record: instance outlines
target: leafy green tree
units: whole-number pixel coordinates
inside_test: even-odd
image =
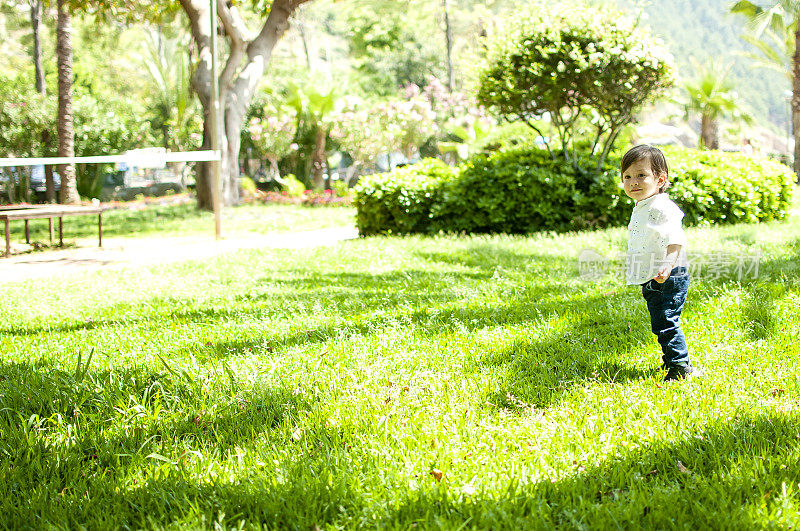
[[[76,97],[74,109],[75,123],[75,152],[77,156],[114,155],[153,142],[152,131],[149,124],[138,119],[130,109],[125,107],[125,102],[115,101],[101,103],[90,95],[84,94]],[[109,171],[110,166],[105,164],[78,164],[76,185],[80,196],[90,198],[100,198],[105,174]]]
[[[299,6],[312,0],[290,0],[254,1],[244,4],[216,0],[215,6],[219,23],[219,30],[225,41],[218,47],[228,53],[222,54],[220,63],[222,67],[217,79],[211,78],[211,5],[208,0],[182,0],[163,3],[153,3],[140,0],[72,0],[84,6],[90,6],[92,11],[110,16],[124,16],[131,20],[161,20],[174,14],[176,9],[181,9],[188,19],[197,61],[191,80],[192,87],[204,110],[203,148],[210,149],[213,105],[211,97],[212,83],[217,84],[221,109],[217,130],[221,153],[222,201],[226,206],[239,203],[239,158],[241,135],[248,109],[259,84],[265,75],[275,46],[289,27],[289,19]],[[196,176],[198,207],[208,209],[212,208],[212,183],[211,164],[199,164]],[[257,19],[261,25],[257,32],[250,27],[249,20]],[[253,8],[252,16],[244,16],[243,7]]]
[[[792,78],[792,53],[795,43],[795,37],[792,25],[779,25],[774,28],[765,28],[760,34],[760,38],[752,34],[746,34],[740,35],[741,40],[749,44],[756,51],[746,52],[740,54],[750,59],[755,66],[774,71],[790,82]]]
[[[792,97],[791,101],[794,142],[794,171],[800,177],[800,3],[796,0],[772,0],[763,6],[748,0],[740,0],[731,7],[731,12],[745,17],[751,23],[752,35],[742,37],[755,47],[761,55],[756,64],[783,71],[792,80]]]
[[[412,2],[415,9],[411,9],[408,2],[386,1],[369,1],[351,4],[347,19],[350,54],[357,82],[364,94],[385,97],[394,95],[399,88],[411,83],[421,86],[425,83],[426,77],[431,74],[439,76],[445,71],[442,59],[444,48],[421,36],[432,33],[434,19],[419,11],[422,5],[419,1]],[[420,26],[426,27],[429,31],[420,31]]]
[[[192,85],[203,106],[205,119],[203,141],[205,147],[210,147],[211,82],[219,84],[219,96],[222,107],[219,136],[222,154],[222,198],[224,204],[231,205],[239,202],[239,167],[240,135],[248,108],[259,84],[266,73],[274,47],[289,27],[289,19],[298,7],[311,0],[274,0],[267,6],[257,2],[259,19],[264,20],[259,31],[252,31],[237,6],[221,0],[217,0],[217,12],[229,52],[222,62],[223,66],[217,80],[211,80],[211,69],[210,28],[207,24],[210,10],[209,2],[204,0],[180,0],[180,5],[189,19],[193,40],[198,52],[199,60],[192,78]],[[212,205],[210,164],[203,164],[197,176],[197,189],[199,206],[209,209]]]
[[[56,52],[58,69],[58,110],[57,115],[58,157],[70,157],[74,156],[75,131],[73,115],[73,91],[74,75],[73,68],[72,21],[73,13],[87,10],[93,3],[86,0],[57,0]],[[60,198],[60,203],[71,204],[80,202],[77,176],[74,164],[59,164],[58,168],[61,180]]]
[[[597,171],[601,168],[622,128],[633,120],[635,112],[645,103],[660,95],[672,84],[670,55],[644,29],[636,27],[636,22],[616,11],[568,6],[546,12],[541,9],[527,16],[519,16],[519,22],[507,32],[502,32],[491,42],[487,60],[481,71],[477,95],[478,101],[507,119],[523,121],[540,134],[552,156],[557,156],[535,121],[541,118],[549,119],[558,136],[558,150],[577,167],[579,158],[575,150],[575,140],[582,123],[589,123],[591,154],[596,155]]]
[[[56,155],[50,143],[42,140],[55,135],[56,101],[54,97],[43,95],[33,90],[28,80],[20,75],[15,78],[5,77],[0,72],[0,157],[43,157]],[[12,179],[8,180],[7,194],[12,203],[18,198],[27,200],[28,186],[26,181],[27,173],[22,171],[19,185]]]

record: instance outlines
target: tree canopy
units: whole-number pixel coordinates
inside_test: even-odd
[[[492,42],[488,58],[481,74],[477,97],[480,102],[503,116],[521,120],[537,129],[534,120],[544,118],[550,121],[558,136],[558,148],[566,158],[576,162],[573,139],[583,119],[595,133],[591,152],[599,154],[598,169],[602,165],[622,127],[633,119],[633,113],[645,103],[662,94],[672,83],[672,60],[664,47],[654,40],[646,29],[638,28],[634,20],[617,12],[571,6],[568,11],[563,8],[521,16],[516,24]],[[551,149],[549,140],[542,134],[543,142]]]

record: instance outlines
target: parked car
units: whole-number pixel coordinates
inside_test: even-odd
[[[15,191],[14,195],[15,201],[19,201],[25,194],[21,194],[20,185],[27,176],[29,188],[32,193],[28,200],[35,202],[43,202],[46,198],[46,180],[44,166],[40,165],[27,167],[16,167],[0,168],[0,200],[6,203],[9,199],[8,193],[9,181],[9,176],[13,177],[15,186]],[[58,173],[54,171],[53,176],[56,193],[60,190],[61,184],[60,177]]]

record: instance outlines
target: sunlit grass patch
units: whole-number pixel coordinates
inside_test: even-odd
[[[624,229],[559,235],[367,238],[318,249],[242,251],[208,261],[73,275],[54,283],[35,279],[5,287],[0,313],[0,523],[13,527],[30,521],[60,527],[265,526],[269,528],[517,528],[564,527],[745,528],[794,525],[800,516],[799,342],[797,218],[788,223],[689,230],[691,248],[731,252],[761,250],[758,279],[693,279],[683,319],[692,356],[707,372],[701,380],[664,384],[659,370],[660,354],[640,292],[609,276],[589,283],[578,278],[578,252],[587,246],[611,255],[625,249]]]

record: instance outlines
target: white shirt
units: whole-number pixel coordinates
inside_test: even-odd
[[[627,260],[627,284],[642,284],[654,278],[665,261],[668,245],[676,244],[682,247],[675,265],[687,267],[686,250],[686,237],[682,227],[683,211],[664,193],[658,193],[646,199],[636,202],[628,227],[629,233]]]

